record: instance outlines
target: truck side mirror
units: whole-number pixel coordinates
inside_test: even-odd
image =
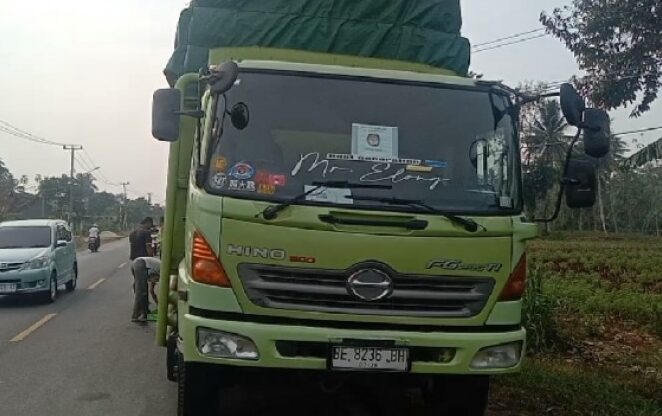
[[[160,141],[173,142],[178,141],[180,130],[181,98],[181,90],[172,88],[170,89],[160,89],[155,92],[153,97],[152,116],[152,133],[153,137]]]
[[[607,155],[610,149],[610,119],[608,114],[605,110],[589,108],[584,111],[584,149],[586,154],[595,158],[601,158]]]
[[[580,160],[574,159],[569,161],[566,177],[564,178],[566,199],[567,207],[574,208],[588,208],[594,206],[596,199],[596,173],[595,168],[592,163],[586,160]]]
[[[574,87],[570,83],[561,84],[560,91],[560,101],[562,112],[568,123],[573,126],[579,127],[582,123],[584,112],[586,108],[584,99],[580,96]]]

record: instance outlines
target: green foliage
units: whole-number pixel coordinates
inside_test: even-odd
[[[639,384],[645,382],[634,376],[622,375],[616,378],[609,372],[598,368],[581,366],[564,360],[551,359],[541,360],[535,359],[526,361],[521,373],[510,376],[495,378],[491,401],[493,406],[503,403],[504,408],[517,409],[517,415],[537,415],[548,414],[552,415],[631,416],[662,416],[662,407],[660,403],[648,398],[640,391],[645,391],[647,387]]]
[[[656,100],[661,83],[662,71],[662,41],[660,35],[662,16],[662,3],[658,0],[620,0],[616,1],[594,0],[573,0],[572,5],[556,9],[550,14],[542,13],[540,20],[550,33],[561,40],[575,56],[581,69],[588,73],[581,82],[584,90],[590,94],[594,103],[607,109],[611,109],[637,102],[631,115],[636,117],[650,110],[651,104]]]
[[[7,169],[2,160],[0,160],[0,221],[4,218],[13,206],[11,197],[14,195],[15,187],[15,182],[14,178],[9,170]]]
[[[601,314],[632,320],[653,328],[662,326],[660,322],[660,311],[662,311],[662,256],[662,240],[654,238],[646,238],[630,236],[601,239],[586,237],[579,239],[575,236],[571,239],[560,239],[548,239],[531,243],[529,250],[529,257],[532,270],[545,270],[543,286],[544,293],[556,300],[561,308],[585,315]],[[533,272],[534,280],[538,272]]]
[[[523,301],[523,323],[527,331],[527,352],[534,353],[548,352],[560,349],[562,343],[562,339],[559,335],[556,322],[554,318],[554,309],[557,303],[554,299],[544,292],[543,287],[543,278],[541,270],[537,268],[530,269],[528,274],[527,289]]]

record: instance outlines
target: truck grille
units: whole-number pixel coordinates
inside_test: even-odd
[[[240,279],[249,298],[253,303],[261,307],[319,312],[382,315],[465,318],[475,316],[482,311],[495,285],[494,279],[482,277],[473,278],[444,276],[415,276],[398,274],[383,265],[368,264],[355,267],[349,270],[295,269],[249,264],[243,264],[238,267]],[[393,282],[392,292],[385,298],[370,302],[359,298],[348,290],[348,280],[355,271],[377,268],[387,274]]]

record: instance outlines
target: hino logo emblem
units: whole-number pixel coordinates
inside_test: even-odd
[[[6,263],[0,263],[0,270],[3,270],[8,269],[8,264]]]
[[[287,260],[287,254],[285,250],[279,249],[272,249],[255,247],[235,245],[228,245],[227,250],[227,254],[234,256],[251,257],[268,259],[277,260]]]
[[[385,298],[392,294],[393,290],[393,280],[385,273],[379,270],[373,269],[363,269],[351,275],[347,282],[347,289],[349,293],[362,300],[370,302],[377,301]]]

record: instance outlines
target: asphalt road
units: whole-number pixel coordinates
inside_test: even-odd
[[[0,298],[0,416],[87,416],[109,416],[176,415],[176,384],[165,379],[165,349],[154,345],[154,324],[142,327],[130,322],[132,295],[127,240],[105,244],[98,254],[78,253],[79,273],[78,289],[72,293],[61,291],[55,304],[44,304],[37,300]],[[347,385],[340,389],[324,392],[319,383],[284,376],[269,380],[258,378],[221,394],[222,415],[337,415],[352,416],[419,415],[416,394],[396,385],[382,386],[377,384]]]
[[[127,241],[123,240],[105,245],[98,254],[79,253],[79,278],[77,291],[68,294],[62,288],[55,304],[43,304],[34,299],[0,298],[0,414],[4,416],[61,415],[161,415],[176,414],[176,385],[165,380],[164,369],[165,350],[154,345],[154,327],[140,327],[130,322],[132,295]]]

